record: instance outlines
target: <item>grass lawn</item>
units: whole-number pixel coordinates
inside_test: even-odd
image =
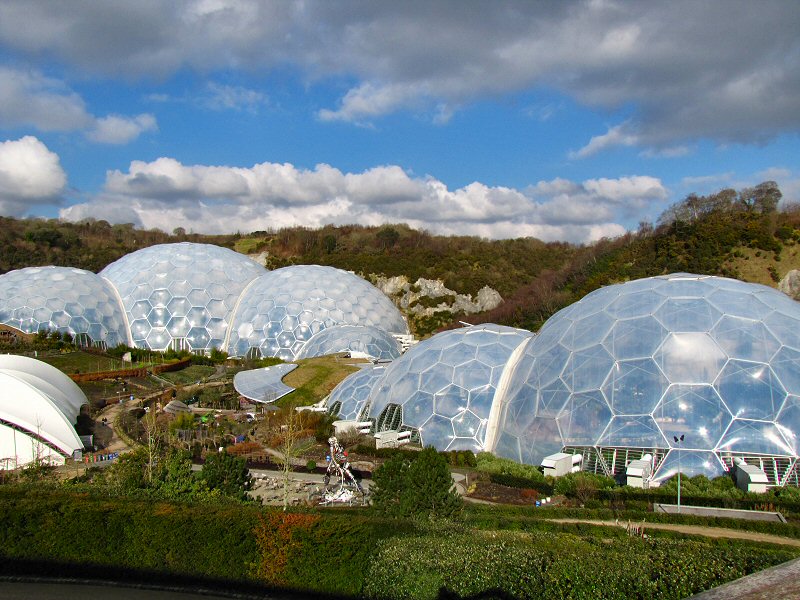
[[[350,365],[355,361],[348,359],[343,359],[335,357],[321,357],[297,361],[298,367],[283,378],[283,383],[297,389],[278,401],[278,406],[303,406],[313,404],[320,401],[326,396],[348,375],[358,369]]]
[[[177,385],[183,385],[195,383],[214,374],[216,370],[215,366],[201,365],[192,365],[178,371],[168,372],[161,373],[159,376]]]
[[[123,364],[121,360],[104,356],[91,354],[81,351],[73,351],[57,355],[43,356],[37,357],[42,361],[52,365],[67,374],[82,373],[88,373],[102,371],[109,371],[128,367],[129,365]]]
[[[251,238],[244,238],[237,240],[234,246],[234,250],[240,253],[247,254],[253,253],[258,245],[264,242],[266,238],[260,237],[255,237]]]

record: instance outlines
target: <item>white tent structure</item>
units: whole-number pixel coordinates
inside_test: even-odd
[[[0,469],[13,469],[37,461],[63,465],[65,457],[71,456],[74,451],[82,449],[83,445],[74,427],[82,406],[88,402],[82,391],[72,380],[57,369],[43,362],[28,357],[12,355],[0,355]]]

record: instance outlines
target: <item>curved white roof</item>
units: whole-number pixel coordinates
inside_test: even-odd
[[[42,361],[24,356],[14,355],[0,355],[0,371],[10,374],[41,390],[50,397],[62,413],[74,422],[80,413],[81,406],[88,403],[86,396],[75,382],[58,369]],[[0,392],[0,400],[5,395]]]
[[[0,357],[0,419],[14,428],[43,440],[66,455],[84,447],[73,426],[83,404],[87,403],[86,398],[74,382],[61,372],[47,364],[27,357],[5,355]],[[19,455],[14,462],[20,464]]]

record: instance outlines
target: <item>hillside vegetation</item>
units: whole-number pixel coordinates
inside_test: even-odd
[[[139,230],[129,224],[118,225],[92,220],[75,223],[47,220],[0,218],[0,273],[19,268],[48,264],[81,267],[95,272],[128,253],[154,244],[187,241],[216,244],[260,257],[270,269],[293,264],[325,264],[365,275],[406,276],[412,282],[419,278],[438,279],[455,292],[473,294],[486,285],[498,291],[506,301],[496,309],[464,319],[475,323],[491,321],[535,330],[557,310],[601,286],[638,278],[679,271],[728,276],[773,285],[792,268],[800,267],[800,207],[793,206],[777,209],[782,193],[775,182],[767,182],[741,190],[726,189],[708,196],[690,195],[665,211],[655,224],[642,223],[637,231],[586,246],[544,242],[535,239],[489,240],[467,236],[445,237],[414,230],[403,224],[366,227],[357,225],[329,226],[314,230],[301,227],[213,236],[194,234],[177,227],[171,234],[156,230]]]

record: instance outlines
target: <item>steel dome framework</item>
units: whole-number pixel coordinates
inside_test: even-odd
[[[127,255],[104,268],[99,274],[107,278],[118,290],[130,324],[132,341],[136,346],[162,351],[171,348],[176,350],[209,351],[213,348],[222,348],[237,300],[249,282],[266,272],[264,268],[243,255],[217,246],[184,242],[152,246]]]
[[[0,323],[30,334],[44,329],[71,334],[80,345],[103,345],[111,347],[129,343],[125,315],[115,289],[109,282],[91,272],[75,268],[49,266],[45,267],[30,267],[9,272],[0,276]]]
[[[327,328],[343,325],[370,326],[390,333],[405,334],[409,332],[406,322],[391,300],[370,283],[355,275],[332,267],[313,265],[296,265],[268,272],[257,279],[242,294],[231,328],[229,341],[226,346],[231,356],[257,355],[292,360],[298,357],[306,343],[315,335]]]
[[[673,475],[681,464],[682,471],[714,477],[728,469],[735,457],[742,456],[761,465],[775,485],[795,478],[800,428],[800,311],[796,302],[768,287],[717,277],[676,274],[605,287],[554,315],[527,347],[513,369],[503,401],[494,452],[525,463],[538,464],[544,456],[565,449],[583,453],[587,467],[610,474],[621,472],[629,460],[648,452],[656,456],[657,480]]]

